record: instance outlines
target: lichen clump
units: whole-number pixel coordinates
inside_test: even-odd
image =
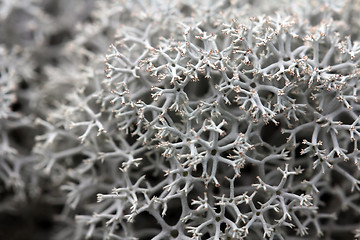
[[[50,38],[48,42],[32,39],[22,45],[25,51],[21,54],[8,44],[0,54],[31,60],[24,64],[36,72],[14,71],[13,75],[0,75],[13,80],[0,82],[4,106],[0,115],[0,126],[4,133],[1,140],[6,149],[5,160],[0,165],[0,178],[9,189],[16,189],[17,199],[44,198],[49,206],[60,206],[63,210],[54,235],[55,239],[308,239],[324,237],[328,239],[347,239],[360,235],[356,230],[360,214],[360,153],[358,147],[360,137],[359,70],[360,55],[358,2],[307,1],[272,5],[266,1],[165,1],[93,1],[79,1],[85,9],[75,28],[64,19],[61,31],[56,26],[42,27],[35,14],[28,16],[32,20],[37,39]],[[13,134],[12,128],[32,128],[31,142],[19,156],[7,139]],[[26,91],[22,101],[27,103],[27,108],[21,109],[24,121],[15,112],[13,102]],[[49,24],[61,16],[54,13],[48,15],[41,5],[29,4],[39,11],[43,11]],[[39,50],[45,47],[53,50],[51,60]],[[30,189],[37,189],[37,193],[26,197]],[[57,12],[66,6],[58,2]],[[18,88],[25,80],[27,88]],[[26,163],[15,165],[21,159]]]

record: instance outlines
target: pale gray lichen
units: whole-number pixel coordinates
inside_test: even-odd
[[[40,31],[35,31],[39,39],[58,35],[48,44],[34,38],[20,44],[33,46],[37,55],[45,44],[55,62],[49,63],[46,54],[40,56],[41,61],[29,61],[41,70],[40,81],[28,81],[35,93],[29,94],[29,108],[24,112],[38,133],[28,165],[34,168],[22,176],[21,168],[17,168],[18,179],[48,179],[48,184],[39,184],[41,195],[51,205],[60,205],[64,209],[54,235],[55,239],[316,239],[352,239],[359,220],[359,154],[358,145],[360,136],[359,75],[359,17],[356,13],[360,6],[358,1],[304,1],[293,3],[272,4],[268,1],[123,1],[109,1],[79,2],[79,6],[93,10],[76,18],[70,10],[69,18],[78,23],[73,29],[66,18],[56,14],[45,14],[51,27],[43,29],[34,14],[29,14]],[[3,87],[4,113],[10,114],[14,89]],[[3,19],[12,16],[8,1],[3,11]],[[37,11],[44,11],[41,4],[29,3]],[[53,19],[57,19],[64,32],[59,32]],[[59,1],[57,9],[66,9],[67,4]],[[3,174],[1,179],[6,184],[12,182]],[[7,39],[8,48],[12,48],[11,41]]]

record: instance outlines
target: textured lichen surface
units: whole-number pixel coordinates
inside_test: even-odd
[[[0,238],[19,239],[35,231],[34,239],[352,239],[360,237],[360,153],[359,149],[360,135],[360,41],[360,1],[348,1],[244,1],[150,1],[45,1],[7,1],[0,3],[0,176],[0,222],[20,218],[27,226],[29,221],[42,222],[30,230],[24,229],[22,234],[14,234],[9,224],[0,228]],[[47,208],[49,213],[37,216],[37,208]]]

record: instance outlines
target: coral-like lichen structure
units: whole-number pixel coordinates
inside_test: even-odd
[[[55,1],[56,5],[40,1],[29,1],[27,6],[6,1],[0,5],[0,19],[10,19],[20,11],[32,24],[11,27],[9,21],[0,21],[9,37],[0,37],[4,42],[0,55],[8,60],[0,61],[0,99],[3,104],[0,111],[1,145],[0,179],[6,196],[5,206],[31,199],[43,199],[50,208],[59,209],[52,234],[52,239],[351,239],[359,237],[360,206],[360,103],[360,34],[360,1],[305,1],[294,3],[284,0],[274,5],[267,1],[149,1],[79,1],[72,10],[66,1]],[[25,131],[31,132],[24,141],[10,140]],[[27,34],[23,40],[18,34]],[[82,13],[76,16],[76,8]]]

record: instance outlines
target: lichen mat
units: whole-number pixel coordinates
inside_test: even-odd
[[[352,239],[360,237],[360,153],[358,147],[360,136],[360,66],[360,1],[281,1],[275,4],[265,0],[245,1],[141,1],[81,0],[76,2],[35,0],[25,2],[5,0],[0,5],[0,127],[1,131],[0,142],[0,238],[12,240],[30,236],[36,239],[272,239]],[[12,230],[22,224],[22,231]]]

